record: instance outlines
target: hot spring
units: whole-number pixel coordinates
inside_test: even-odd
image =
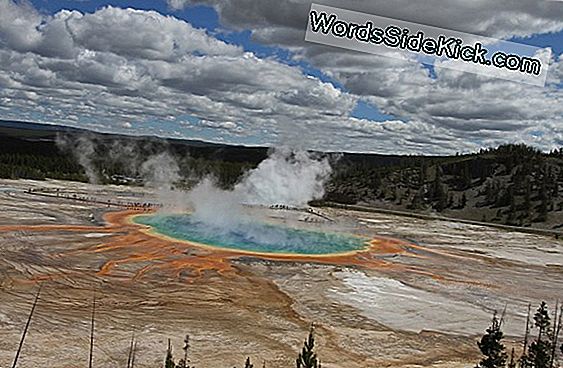
[[[195,216],[186,214],[174,215],[143,215],[134,217],[134,222],[151,227],[155,233],[181,240],[193,242],[209,246],[247,252],[278,254],[315,255],[325,255],[338,254],[366,249],[369,245],[367,238],[341,233],[315,231],[293,228],[256,221],[246,221],[231,227],[218,227],[199,221]]]

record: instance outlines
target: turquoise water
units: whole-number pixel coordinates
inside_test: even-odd
[[[178,239],[190,241],[213,246],[238,250],[265,253],[283,253],[309,255],[335,254],[364,249],[368,239],[345,234],[297,229],[257,222],[238,224],[232,228],[216,227],[210,226],[199,221],[191,215],[144,215],[133,218],[136,223],[151,226],[157,233]]]

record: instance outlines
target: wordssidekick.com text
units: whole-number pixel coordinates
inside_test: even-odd
[[[391,24],[382,29],[369,20],[363,24],[358,24],[338,19],[337,15],[322,11],[310,10],[310,30],[314,32],[368,44],[381,45],[393,49],[398,49],[456,60],[460,60],[477,64],[516,71],[532,75],[540,75],[542,66],[541,61],[533,57],[511,54],[501,51],[490,52],[482,43],[466,44],[460,37],[447,37],[443,35],[436,37],[427,37],[423,31],[412,31],[408,28]]]

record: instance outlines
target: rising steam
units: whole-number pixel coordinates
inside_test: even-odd
[[[175,159],[167,152],[162,152],[162,153],[155,155],[149,157],[146,161],[142,163],[140,172],[145,182],[145,184],[152,188],[159,190],[174,190],[174,183],[178,182],[181,178],[179,173],[180,169]]]
[[[280,148],[275,151],[255,169],[249,172],[232,192],[248,204],[268,205],[277,204],[284,204],[294,206],[304,206],[311,200],[321,198],[324,194],[324,185],[332,171],[331,167],[327,158],[319,159],[314,158],[312,154],[306,151],[293,151],[288,148]]]
[[[194,218],[217,231],[232,231],[237,229],[248,233],[256,229],[250,225],[253,219],[248,216],[243,208],[243,204],[261,205],[284,204],[294,206],[305,206],[309,201],[321,198],[324,193],[324,185],[330,176],[332,170],[327,158],[316,158],[306,151],[296,151],[286,148],[281,148],[273,151],[267,159],[260,163],[258,167],[248,172],[232,191],[220,190],[211,179],[207,178],[203,180],[188,193],[189,206],[193,211]],[[252,237],[264,236],[254,233]]]
[[[181,170],[176,158],[166,151],[154,152],[150,155],[142,154],[137,144],[115,141],[107,150],[101,149],[106,155],[105,159],[113,164],[117,163],[127,172],[141,177],[145,186],[154,190],[163,206],[163,211],[184,212],[191,209],[195,220],[215,229],[233,229],[242,224],[247,224],[254,221],[245,214],[244,205],[265,205],[282,204],[298,207],[306,206],[309,201],[321,198],[324,194],[324,185],[331,175],[332,169],[328,158],[319,156],[304,150],[292,149],[285,147],[272,150],[268,158],[263,161],[255,168],[245,173],[232,190],[221,190],[212,177],[192,178],[188,169]],[[91,137],[84,135],[72,140],[61,136],[57,136],[57,146],[72,153],[84,169],[91,183],[99,183],[98,172],[93,163],[98,161],[96,154],[96,142]],[[187,178],[199,182],[190,190],[186,192],[177,189],[176,184]]]
[[[69,152],[75,156],[78,162],[83,168],[90,183],[95,184],[99,184],[99,178],[93,162],[95,155],[95,145],[92,139],[87,135],[82,135],[73,140],[69,137],[59,134],[57,134],[55,142],[59,149],[64,152]]]
[[[146,187],[152,188],[159,194],[168,194],[175,190],[175,184],[182,179],[178,163],[174,157],[166,151],[166,144],[155,153],[149,153],[147,159],[147,153],[142,153],[138,143],[116,139],[109,144],[98,141],[94,136],[87,134],[76,136],[69,136],[58,134],[56,138],[56,145],[62,151],[72,154],[84,170],[91,184],[99,184],[105,172],[100,173],[100,168],[95,166],[95,162],[99,162],[120,167],[124,176],[139,177]],[[99,152],[103,152],[104,156],[100,157]]]

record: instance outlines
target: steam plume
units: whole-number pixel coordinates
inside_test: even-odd
[[[99,179],[98,174],[93,162],[93,159],[95,155],[95,145],[91,137],[85,135],[81,135],[73,141],[70,137],[64,136],[58,133],[55,141],[58,148],[64,152],[69,152],[73,154],[83,168],[90,183],[95,184],[99,184]]]
[[[324,185],[331,175],[332,169],[328,158],[319,156],[302,149],[283,147],[272,150],[268,158],[263,161],[254,169],[247,172],[231,191],[220,189],[212,178],[208,177],[199,180],[198,184],[187,193],[177,190],[176,184],[186,178],[193,180],[188,169],[181,170],[176,158],[167,152],[166,143],[162,143],[155,148],[142,151],[137,143],[114,141],[109,147],[99,150],[107,153],[106,159],[122,168],[129,174],[142,176],[145,186],[155,190],[159,201],[163,204],[164,211],[185,212],[189,207],[193,212],[194,218],[215,228],[233,229],[239,224],[251,222],[243,208],[243,204],[262,205],[282,204],[298,207],[306,206],[309,201],[321,198],[324,194]],[[93,164],[96,159],[96,142],[91,136],[83,135],[73,140],[63,136],[57,136],[57,145],[63,150],[72,152],[85,171],[91,183],[99,183],[98,171]]]
[[[324,184],[330,176],[332,170],[327,158],[315,159],[312,154],[304,150],[294,151],[288,148],[278,148],[255,169],[249,172],[235,188],[234,193],[246,203],[251,204],[268,205],[280,203],[293,206],[304,206],[311,200],[321,198],[324,194]]]
[[[294,206],[305,206],[310,200],[322,198],[324,191],[324,184],[330,176],[332,170],[327,158],[318,159],[306,151],[294,151],[287,148],[274,150],[269,157],[258,165],[258,167],[248,172],[232,191],[221,190],[208,178],[203,180],[192,190],[188,194],[189,205],[194,211],[193,215],[196,219],[217,229],[233,229],[240,224],[244,224],[253,221],[244,213],[243,204],[263,205],[282,204]]]

